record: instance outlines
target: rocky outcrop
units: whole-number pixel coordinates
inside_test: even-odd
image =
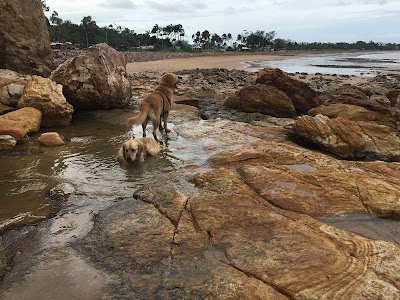
[[[348,104],[363,107],[368,110],[378,112],[387,117],[390,117],[392,112],[393,112],[393,108],[391,108],[389,103],[387,103],[369,98],[365,93],[355,87],[341,87],[336,90],[324,93],[320,95],[320,99],[324,105],[329,105],[341,103],[342,104]]]
[[[309,110],[320,105],[320,101],[316,92],[307,84],[303,82],[290,77],[280,69],[266,68],[258,72],[256,83],[259,84],[263,84],[269,86],[273,86],[279,90],[285,93],[291,100],[298,114],[305,114]]]
[[[35,108],[31,107],[25,107],[9,113],[0,116],[0,128],[16,128],[20,127],[28,133],[32,133],[38,131],[40,127],[42,116],[41,112]]]
[[[288,139],[293,127],[293,120],[252,114],[247,124],[218,117],[200,121],[197,108],[175,104],[170,116],[175,126],[169,136],[169,150],[166,156],[145,162],[142,168],[129,173],[117,172],[123,176],[113,181],[105,197],[89,182],[89,189],[79,186],[68,198],[65,208],[53,218],[36,226],[29,249],[20,255],[13,269],[5,276],[3,288],[5,298],[22,299],[40,284],[41,289],[35,295],[42,298],[73,298],[77,294],[86,294],[89,298],[148,299],[397,299],[400,288],[400,269],[397,221],[400,217],[400,163],[379,161],[367,162],[339,160],[333,156],[302,147]],[[69,157],[68,164],[63,166],[47,160],[64,182],[82,184],[82,177],[63,170],[76,170],[83,164]],[[359,216],[372,219],[372,230],[368,231],[368,222],[348,223],[344,229],[328,225],[327,218],[350,218]],[[115,176],[112,163],[92,156],[87,169],[92,166],[104,176]],[[121,117],[122,111],[89,113],[97,125],[99,118],[109,124],[116,124],[115,116]],[[113,153],[115,145],[100,145],[101,141],[96,139],[89,142],[84,153],[96,152],[99,144],[103,151]],[[102,135],[102,140],[123,140],[125,133],[117,135],[113,130]],[[215,105],[225,97],[204,98],[198,104]],[[344,125],[361,123],[342,118]],[[89,130],[81,135],[91,139],[93,132]],[[388,240],[384,230],[392,230],[393,234]],[[191,92],[202,87],[197,85],[186,89]],[[52,152],[57,152],[42,149],[47,157]],[[215,116],[226,116],[221,109]],[[137,81],[137,86],[148,86]],[[45,277],[47,286],[41,285]]]
[[[32,107],[36,108],[42,112],[42,117],[41,126],[44,127],[68,126],[71,122],[73,113],[73,107],[66,100],[62,92],[62,85],[56,83],[46,78],[37,76],[33,76],[31,81],[28,82],[18,103],[18,108],[27,107]]]
[[[17,107],[18,102],[23,92],[25,87],[30,80],[32,80],[32,76],[23,75],[13,71],[1,69],[0,72],[0,103],[9,106],[13,107]]]
[[[272,86],[268,86],[259,84],[257,85],[251,85],[244,88],[239,91],[236,96],[233,96],[227,99],[224,104],[227,107],[246,112],[256,112],[277,117],[290,118],[296,116],[296,112],[291,100],[285,93]]]
[[[322,105],[316,108],[309,110],[308,115],[315,116],[319,114],[327,116],[330,118],[336,118],[340,116],[348,119],[352,121],[370,122],[374,122],[381,125],[384,125],[397,131],[397,124],[395,119],[391,117],[386,114],[383,114],[378,111],[372,111],[360,106],[350,104],[338,103],[329,105]]]
[[[0,68],[13,70],[21,73],[48,76],[54,68],[50,46],[50,40],[45,17],[42,8],[41,1],[35,0],[31,1],[0,1],[0,17],[2,25],[0,28]]]
[[[308,143],[316,147],[324,150],[346,159],[378,159],[388,161],[400,161],[400,139],[398,134],[392,128],[372,122],[357,122],[351,121],[343,117],[339,117],[332,119],[326,116],[320,115],[314,117],[306,116],[298,117],[295,124],[294,130],[300,143],[304,145]]]
[[[101,109],[120,108],[126,106],[131,96],[131,89],[126,72],[126,60],[123,55],[119,53],[114,49],[105,44],[98,44],[79,55],[66,61],[61,65],[52,73],[50,78],[64,87],[63,92],[68,102],[72,104],[75,109]]]

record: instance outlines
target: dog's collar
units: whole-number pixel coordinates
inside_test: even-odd
[[[171,107],[171,101],[169,97],[163,92],[159,90],[155,90],[155,93],[159,94],[162,98],[164,102],[164,97],[166,97],[169,104]]]

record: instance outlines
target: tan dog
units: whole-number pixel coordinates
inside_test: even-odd
[[[174,91],[177,87],[177,76],[171,73],[167,74],[163,75],[159,84],[154,91],[146,96],[143,100],[138,115],[134,117],[128,118],[128,124],[130,127],[141,124],[143,129],[143,137],[147,136],[146,135],[146,129],[148,121],[151,120],[153,125],[153,136],[156,141],[158,141],[156,134],[157,127],[161,130],[163,129],[161,119],[163,119],[164,126],[165,132],[169,132],[167,125],[168,118],[172,103],[174,94]]]
[[[155,155],[160,152],[163,148],[158,142],[153,139],[149,138],[139,138],[137,139],[131,139],[127,140],[124,144],[119,150],[117,156],[118,160],[120,164],[128,165],[136,162],[141,164],[146,156],[151,156]]]

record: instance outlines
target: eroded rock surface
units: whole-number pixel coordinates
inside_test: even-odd
[[[15,268],[5,279],[4,296],[8,299],[34,288],[42,295],[59,295],[52,286],[45,286],[36,278],[43,276],[53,284],[62,286],[61,295],[68,298],[77,294],[60,283],[58,274],[65,274],[65,283],[88,293],[88,299],[97,299],[100,291],[105,299],[331,299],[398,299],[400,288],[400,248],[396,238],[386,242],[378,232],[369,238],[351,232],[353,228],[339,229],[319,221],[327,217],[344,217],[354,215],[400,219],[400,163],[377,161],[369,162],[341,160],[333,156],[301,146],[291,140],[295,121],[291,118],[274,118],[256,114],[230,113],[223,109],[223,91],[218,90],[209,95],[202,86],[190,87],[187,76],[181,85],[182,95],[200,106],[209,104],[215,111],[216,118],[201,121],[199,109],[182,104],[174,104],[170,119],[175,125],[168,141],[185,139],[194,156],[201,152],[205,157],[189,163],[178,156],[184,147],[169,149],[166,155],[171,155],[172,162],[164,172],[150,176],[144,172],[148,184],[141,186],[132,181],[132,197],[115,197],[107,204],[99,205],[97,197],[90,199],[85,195],[73,195],[68,202],[68,208],[40,227],[35,236],[36,246],[30,248],[31,257],[23,252]],[[153,87],[135,78],[133,82],[137,92],[145,93]],[[89,288],[83,275],[93,280],[93,288]],[[345,119],[342,130],[355,120],[339,117]],[[232,116],[245,119],[247,123],[231,120]]]
[[[39,131],[40,126],[42,117],[42,113],[38,109],[31,107],[25,107],[9,113],[0,116],[0,128],[10,128],[10,129],[22,127],[27,133],[31,133]]]
[[[321,102],[320,101],[317,92],[312,89],[309,85],[303,82],[293,78],[289,77],[286,73],[279,69],[265,68],[259,72],[257,76],[256,83],[265,85],[269,86],[273,86],[285,93],[291,100],[298,114],[302,114],[315,107],[319,106]]]
[[[0,69],[0,103],[9,106],[13,107],[17,107],[18,102],[27,84],[32,78],[32,76],[19,74],[19,73],[10,70]]]
[[[41,126],[46,127],[68,126],[71,122],[74,110],[71,104],[67,102],[62,92],[62,85],[56,83],[46,78],[37,76],[33,76],[31,81],[28,82],[18,102],[18,107],[32,107],[36,108],[42,112],[42,117]]]
[[[90,48],[86,51],[73,58],[70,58],[53,71],[50,78],[64,87],[63,92],[68,102],[73,105],[75,109],[101,109],[120,108],[126,106],[131,96],[131,89],[126,72],[126,60],[124,56],[111,47],[106,44],[98,44]]]
[[[0,29],[0,69],[10,69],[25,74],[31,74],[43,76],[48,76],[54,67],[50,45],[50,40],[45,17],[42,8],[41,1],[0,1],[0,18],[2,22]]]

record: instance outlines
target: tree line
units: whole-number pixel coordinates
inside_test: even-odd
[[[144,33],[137,33],[131,29],[113,24],[107,26],[99,27],[90,15],[83,17],[79,25],[73,23],[69,20],[63,20],[55,10],[47,20],[47,24],[51,41],[64,43],[69,42],[83,48],[88,47],[94,44],[105,42],[118,50],[128,50],[144,46],[151,46],[154,50],[173,49],[192,50],[192,46],[185,40],[186,32],[181,24],[171,24],[164,26],[160,26],[156,24],[149,30]],[[249,31],[245,30],[234,39],[231,33],[224,33],[220,35],[216,33],[212,33],[208,30],[198,31],[191,36],[194,44],[194,49],[199,49],[208,50],[212,49],[243,50],[243,49],[256,51],[275,50],[327,50],[331,49],[344,50],[392,50],[399,49],[400,44],[391,43],[387,44],[377,43],[372,41],[366,42],[362,41],[358,41],[354,43],[346,43],[298,42],[286,39],[276,38],[276,32],[263,30]],[[42,0],[43,10],[48,12],[50,9],[44,0]]]

